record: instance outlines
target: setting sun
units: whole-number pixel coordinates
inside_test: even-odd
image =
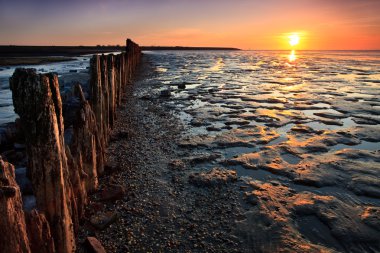
[[[289,40],[289,44],[292,46],[295,46],[299,44],[300,38],[298,34],[292,34],[288,36]]]

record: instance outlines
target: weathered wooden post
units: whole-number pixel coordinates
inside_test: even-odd
[[[1,252],[18,253],[27,253],[31,252],[29,244],[29,240],[27,234],[24,213],[22,207],[22,202],[20,189],[15,180],[15,170],[13,165],[3,161],[0,156],[0,234],[0,244]]]
[[[72,192],[65,150],[64,137],[64,130],[62,112],[62,104],[59,89],[58,79],[56,75],[50,74],[36,74],[35,69],[16,69],[10,80],[10,85],[13,95],[13,101],[16,113],[20,116],[22,126],[25,137],[28,157],[28,161],[34,193],[36,197],[38,209],[45,213],[46,217],[50,224],[55,244],[56,251],[60,253],[73,252],[75,249],[75,240],[74,231],[71,214],[73,206],[71,202]]]

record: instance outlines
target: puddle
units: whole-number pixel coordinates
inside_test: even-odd
[[[292,164],[297,164],[303,159],[301,158],[291,154],[281,154],[282,159],[286,161],[287,163]]]
[[[274,179],[278,179],[279,176],[273,174],[265,170],[259,169],[255,170],[251,169],[247,169],[242,166],[238,165],[236,166],[230,166],[227,168],[236,170],[238,176],[241,177],[247,177],[247,176],[257,180],[264,181],[268,181]]]
[[[230,159],[235,157],[236,156],[243,154],[247,154],[257,152],[259,151],[259,148],[255,147],[254,148],[250,147],[229,147],[231,148],[218,149],[218,151],[222,152],[226,159]]]
[[[276,145],[280,143],[285,142],[289,139],[288,138],[283,136],[281,136],[276,139],[268,143],[267,146],[269,146]]]
[[[380,150],[380,142],[375,142],[361,141],[361,143],[357,145],[352,146],[352,145],[339,144],[331,147],[330,150],[333,151],[337,151],[345,149],[351,149],[368,150],[373,151]]]

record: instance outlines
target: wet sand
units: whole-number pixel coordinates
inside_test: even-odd
[[[236,194],[239,187],[235,185],[227,186],[223,180],[217,183],[212,189],[194,186],[188,182],[188,176],[194,166],[207,158],[198,157],[186,151],[179,150],[176,144],[183,130],[180,121],[173,116],[170,111],[155,102],[140,99],[132,94],[138,89],[148,89],[139,83],[139,79],[143,79],[153,72],[148,69],[140,73],[134,86],[129,86],[126,92],[125,105],[120,109],[108,150],[107,174],[100,179],[100,190],[91,197],[91,202],[87,210],[87,220],[81,230],[81,240],[86,235],[96,235],[108,252],[239,252],[239,242],[232,232],[234,225],[233,221],[242,215],[239,201]],[[125,187],[125,196],[115,201],[101,201],[101,192],[115,185]],[[108,218],[117,215],[116,221],[104,229],[95,229],[91,222],[91,218],[108,212]],[[148,66],[145,61],[143,68]]]
[[[311,95],[297,89],[286,96],[271,96],[266,86],[256,90],[255,94],[239,89],[237,85],[225,84],[220,87],[215,84],[169,84],[173,87],[169,93],[163,92],[161,71],[144,56],[144,65],[133,86],[129,86],[126,94],[125,107],[121,108],[108,151],[108,174],[100,179],[101,190],[93,195],[87,213],[87,219],[81,230],[81,239],[86,235],[95,235],[109,252],[334,252],[376,252],[380,250],[379,238],[380,234],[379,169],[380,156],[378,144],[380,140],[376,116],[369,119],[369,109],[377,113],[378,101],[372,97],[377,88],[373,85],[364,86],[363,94],[355,94],[360,103],[355,103],[345,112],[350,97],[344,97],[334,90],[315,90],[326,95],[327,100],[310,99]],[[123,189],[123,193],[109,201],[104,199],[116,186]],[[103,228],[95,228],[101,220],[107,225]],[[352,123],[351,118],[361,123]],[[280,90],[288,90],[285,85]],[[337,110],[328,110],[331,106]]]

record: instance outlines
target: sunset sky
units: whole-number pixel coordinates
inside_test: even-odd
[[[190,46],[226,46],[247,49],[290,49],[287,38],[290,33],[298,33],[301,37],[296,49],[380,49],[380,0],[237,0],[64,0],[0,0],[0,45],[95,45],[122,44],[128,36],[141,45]]]

